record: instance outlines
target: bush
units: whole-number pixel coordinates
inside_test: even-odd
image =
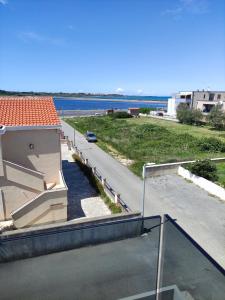
[[[189,171],[198,176],[202,177],[211,181],[215,181],[218,180],[217,171],[216,165],[209,160],[203,160],[201,161],[197,161],[194,163],[190,164],[187,166],[186,167]]]
[[[225,152],[225,143],[224,143],[218,139],[211,137],[213,138],[205,138],[200,140],[197,145],[201,151],[218,152]]]
[[[151,110],[152,111],[155,111],[157,109],[153,108],[149,108],[145,107],[146,108],[140,108],[139,111],[140,113],[145,114],[149,114]]]
[[[193,124],[198,125],[202,125],[203,114],[202,114],[201,110],[197,109],[192,109],[191,111],[192,115],[192,118]]]
[[[117,119],[118,118],[119,119],[132,118],[132,116],[126,112],[124,111],[125,112],[121,111],[123,112],[115,112],[111,114],[111,116],[113,119]]]
[[[225,115],[222,108],[222,105],[215,105],[212,109],[207,117],[207,120],[211,126],[218,130],[225,129]]]
[[[178,119],[180,123],[188,124],[189,125],[194,125],[192,124],[198,125],[202,124],[203,115],[201,111],[196,109],[190,109],[188,105],[185,103],[180,103],[177,108],[177,119]]]

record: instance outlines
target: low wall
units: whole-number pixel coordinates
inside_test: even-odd
[[[196,162],[196,160],[192,160],[194,161],[185,161],[172,163],[158,164],[147,165],[145,171],[145,176],[146,178],[149,177],[159,176],[173,174],[177,174],[178,170],[179,167],[183,165]],[[225,160],[224,156],[223,158],[214,158],[210,160],[214,162],[217,163],[218,163]]]
[[[146,169],[145,177],[150,177],[166,175],[171,174],[177,174],[178,168],[181,165],[177,163],[169,163],[167,164],[162,164],[147,166]]]
[[[42,224],[60,221],[67,221],[67,188],[62,188],[58,189],[47,190],[43,192],[35,198],[25,204],[12,213],[12,217],[14,224],[17,228],[22,228],[26,226],[33,226],[38,224]]]
[[[4,262],[19,259],[42,255],[81,247],[111,241],[132,237],[140,235],[143,224],[142,219],[139,218],[139,213],[126,214],[128,213],[104,217],[79,220],[66,222],[59,224],[41,226],[34,228],[20,229],[18,230],[5,232],[0,235],[0,262]],[[149,225],[155,226],[161,222],[157,221],[160,217],[155,218],[151,216]]]
[[[8,180],[16,183],[23,186],[28,187],[34,190],[39,191],[44,191],[44,175],[41,173],[24,167],[14,163],[7,161],[3,160],[4,174],[5,178]]]
[[[225,189],[214,183],[202,177],[196,176],[186,169],[180,166],[178,169],[178,174],[184,178],[191,181],[208,192],[209,193],[218,197],[223,200],[225,200]]]

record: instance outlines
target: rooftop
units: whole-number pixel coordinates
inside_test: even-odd
[[[52,97],[34,97],[28,96],[24,97],[14,96],[4,96],[0,98],[0,123],[1,125],[17,127],[24,126],[60,126],[60,121],[57,114]]]

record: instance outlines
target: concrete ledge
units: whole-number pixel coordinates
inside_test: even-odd
[[[225,189],[218,185],[202,177],[197,176],[193,174],[188,170],[180,166],[178,169],[178,174],[184,178],[191,181],[198,186],[202,188],[211,194],[216,196],[222,200],[224,200],[225,202]]]
[[[18,229],[11,231],[6,231],[0,235],[0,242],[2,238],[20,237],[24,236],[26,237],[30,234],[40,234],[46,231],[47,232],[54,232],[58,230],[65,229],[69,229],[84,226],[94,225],[102,223],[110,222],[114,221],[130,219],[140,217],[141,213],[139,211],[135,211],[131,213],[121,213],[110,215],[98,217],[90,218],[85,217],[63,222],[60,222],[56,224],[50,224],[38,225],[34,227],[24,228]]]
[[[134,214],[124,214],[120,214],[104,218],[95,218],[87,220],[82,220],[79,224],[77,219],[76,222],[65,222],[53,227],[53,226],[48,225],[37,228],[19,230],[8,232],[4,232],[0,237],[0,262],[3,262],[32,257],[62,251],[73,249],[85,246],[109,242],[137,236],[141,234],[143,227],[143,220],[138,217],[139,213]],[[145,227],[151,226],[151,228],[159,224],[159,216],[148,218]]]
[[[145,178],[150,177],[159,176],[171,174],[177,174],[178,170],[179,167],[187,164],[196,162],[196,160],[192,160],[194,161],[185,161],[170,163],[161,164],[147,165],[145,170],[146,170],[145,176],[147,177]],[[214,162],[217,163],[218,163],[222,161],[225,161],[225,157],[221,157],[223,158],[214,158],[210,160]]]

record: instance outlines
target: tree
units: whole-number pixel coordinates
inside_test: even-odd
[[[207,119],[210,125],[216,129],[220,130],[225,128],[225,115],[221,104],[218,104],[213,107],[207,117]]]
[[[193,109],[191,110],[192,114],[192,118],[193,124],[197,125],[201,125],[202,123],[203,115],[200,109]]]
[[[187,103],[180,103],[177,108],[177,118],[181,124],[182,123],[192,125],[192,124],[199,125],[200,125],[203,118],[203,116],[202,112],[198,109],[190,109]]]
[[[187,104],[185,103],[180,103],[177,108],[177,119],[178,119],[180,123],[190,124],[191,122],[191,112]]]

